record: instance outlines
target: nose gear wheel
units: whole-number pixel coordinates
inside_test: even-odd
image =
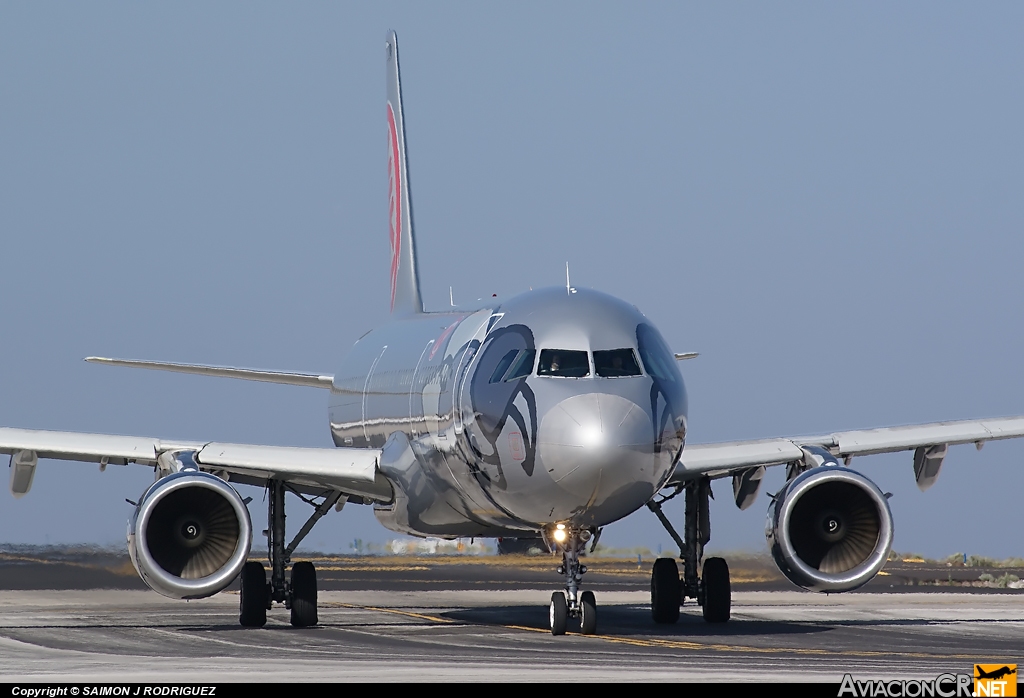
[[[555,592],[552,594],[549,612],[549,622],[552,635],[565,635],[568,616],[568,608],[565,595],[561,592]]]

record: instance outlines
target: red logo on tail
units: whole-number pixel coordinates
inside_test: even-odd
[[[387,106],[389,148],[388,149],[389,202],[389,220],[391,251],[391,310],[393,310],[395,298],[401,246],[402,222],[402,209],[400,158],[398,136],[394,112],[390,101]]]

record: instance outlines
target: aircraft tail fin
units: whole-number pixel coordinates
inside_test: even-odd
[[[391,294],[391,313],[396,314],[423,313],[423,306],[420,292],[411,202],[398,55],[397,36],[394,31],[389,31],[386,42],[387,70],[388,175],[389,197],[389,228],[391,252],[390,282]]]

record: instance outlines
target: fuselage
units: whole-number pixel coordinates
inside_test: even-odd
[[[641,508],[665,483],[679,458],[686,434],[687,406],[685,387],[673,356],[658,331],[636,307],[598,291],[550,287],[469,308],[399,317],[359,339],[336,372],[328,409],[332,436],[337,446],[383,448],[380,467],[396,489],[392,503],[375,507],[380,522],[398,532],[435,536],[487,536],[539,530],[558,522],[578,527],[600,527]]]

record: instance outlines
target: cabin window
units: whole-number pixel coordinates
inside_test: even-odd
[[[512,364],[505,379],[505,382],[522,378],[529,375],[533,371],[534,361],[537,353],[533,350],[527,350],[519,353]]]
[[[635,353],[632,348],[617,349],[593,352],[594,357],[595,371],[598,376],[612,378],[642,375]]]
[[[574,378],[586,377],[590,374],[589,358],[587,351],[576,351],[553,349],[545,349],[540,352],[540,360],[538,366],[538,375],[543,376]]]
[[[506,353],[499,361],[491,375],[489,383],[496,383],[500,382],[508,370],[519,354],[519,350],[513,349]]]

